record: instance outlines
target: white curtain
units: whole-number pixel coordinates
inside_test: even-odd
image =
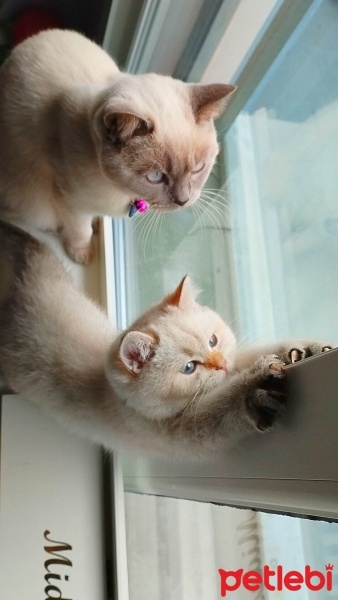
[[[126,505],[127,545],[130,600],[217,600],[220,596],[220,577],[217,569],[234,570],[241,568],[245,570],[261,570],[261,549],[258,517],[254,511],[237,509],[216,505],[162,497],[125,493]],[[253,594],[243,588],[236,593],[236,598],[243,600],[253,600]],[[264,592],[256,592],[254,596],[255,600],[264,600]]]
[[[338,597],[338,523],[333,523],[296,518],[282,515],[264,513],[178,499],[125,493],[128,567],[130,600],[221,600],[219,568],[228,571],[239,569],[261,571],[264,564],[275,570],[277,564],[282,565],[284,572],[295,570],[303,572],[306,565],[325,573],[325,565],[329,563],[336,565],[333,575],[333,588],[330,593],[325,589],[315,592],[316,600],[325,600]],[[290,600],[290,591],[285,588],[279,591],[269,591],[262,586],[258,591],[248,591],[242,587],[227,594],[226,598],[237,600],[277,600]],[[292,593],[293,600],[312,600],[314,593],[304,587]]]

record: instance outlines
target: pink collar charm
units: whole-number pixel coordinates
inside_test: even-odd
[[[131,206],[129,212],[128,216],[131,217],[137,212],[142,213],[148,210],[148,205],[146,201],[141,198],[135,200]]]

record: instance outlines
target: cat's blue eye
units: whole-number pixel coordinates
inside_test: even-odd
[[[159,183],[163,181],[164,177],[164,173],[161,171],[157,171],[153,170],[155,171],[150,171],[146,176],[149,182],[154,183]]]
[[[189,361],[183,369],[182,372],[184,374],[192,374],[196,369],[198,363],[195,361]]]
[[[193,174],[195,174],[199,173],[204,169],[205,165],[205,163],[204,162],[201,162],[197,163],[192,171]]]
[[[217,345],[218,341],[217,336],[213,334],[209,340],[209,346],[213,348],[214,347]]]

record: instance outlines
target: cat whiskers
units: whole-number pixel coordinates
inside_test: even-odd
[[[205,195],[201,195],[199,201],[199,206],[201,210],[201,221],[203,216],[206,216],[210,222],[212,227],[213,228],[221,233],[223,233],[229,226],[224,213],[220,211],[218,207],[216,208],[215,204],[211,204],[211,198]]]
[[[128,220],[126,230],[126,242],[129,249],[133,248],[132,253],[133,257],[137,260],[138,264],[145,274],[146,274],[144,269],[143,262],[141,259],[142,255],[142,249],[144,252],[144,234],[149,224],[149,213],[144,213],[138,215],[133,219]],[[137,244],[135,243],[137,238]],[[134,248],[136,244],[136,250]]]
[[[248,332],[244,334],[237,340],[236,345],[237,346],[244,345],[244,347],[249,344],[251,343],[250,338],[251,337],[249,333],[250,332]]]
[[[200,236],[200,238],[202,238],[203,230],[203,221],[202,219],[203,211],[201,207],[198,202],[197,203],[192,205],[191,209],[193,213],[196,218],[198,225],[197,229],[198,229]]]
[[[203,392],[203,388],[202,387],[201,393],[198,398],[196,405],[194,417],[195,433],[195,438],[196,444],[198,443],[198,439],[197,420],[197,416],[199,405],[201,400],[204,396]]]
[[[155,217],[153,212],[147,212],[136,216],[135,220],[132,223],[132,227],[133,237],[137,233],[138,242],[137,243],[137,255],[139,260],[143,253],[143,260],[146,261],[146,253],[147,243],[152,226]]]
[[[196,391],[191,401],[188,403],[181,416],[180,433],[180,437],[182,437],[183,433],[183,422],[185,415],[186,411],[190,408],[191,409],[193,404],[198,396],[199,396],[202,386]],[[200,397],[197,403],[197,407],[198,409],[199,402],[201,398],[202,397]],[[196,410],[195,412],[195,423],[196,421]],[[196,434],[197,436],[197,431]]]
[[[151,235],[154,230],[154,228],[156,221],[157,213],[155,212],[151,212],[153,213],[150,213],[148,221],[144,231],[143,246],[143,259],[145,262],[150,259],[149,258],[147,251],[147,247],[148,243],[151,238]]]
[[[156,212],[155,215],[154,225],[152,233],[152,244],[153,260],[156,260],[156,247],[157,249],[156,243],[157,241],[160,237],[160,233],[161,225],[163,217],[163,214]]]
[[[145,212],[135,216],[134,218],[128,219],[127,223],[128,225],[128,229],[129,231],[129,227],[133,234],[137,233],[135,232],[140,233],[136,230],[140,229],[141,232],[143,230],[142,229],[148,216],[147,212]]]
[[[237,215],[233,209],[229,196],[230,196],[229,189],[228,191],[227,187],[225,183],[223,188],[205,188],[202,190],[202,194],[204,193],[209,195],[214,202],[218,203],[221,207],[224,212],[224,206],[228,210],[234,219],[237,219]]]
[[[222,194],[220,190],[210,189],[212,188],[207,188],[202,191],[200,198],[205,207],[206,203],[210,209],[216,213],[216,215],[220,217],[225,227],[229,227],[232,220],[237,221],[237,216],[231,205],[230,200],[226,197],[224,189]]]
[[[238,215],[233,206],[230,199],[227,191],[223,190],[223,194],[219,193],[220,190],[215,190],[211,189],[205,190],[207,194],[209,194],[211,200],[214,205],[224,214],[224,208],[226,211],[226,215],[228,219],[229,223],[236,223],[238,220]]]

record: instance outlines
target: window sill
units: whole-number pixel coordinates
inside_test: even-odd
[[[290,397],[295,400],[277,429],[263,436],[253,435],[223,456],[219,456],[207,463],[199,464],[180,463],[139,458],[124,457],[123,466],[125,491],[155,494],[282,512],[338,519],[338,471],[336,459],[338,452],[337,419],[338,375],[338,349],[324,355],[310,359],[289,368]]]

